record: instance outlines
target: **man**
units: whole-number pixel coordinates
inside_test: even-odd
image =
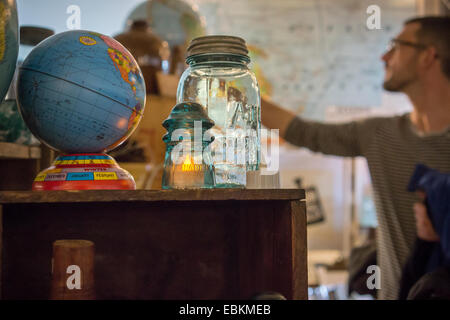
[[[432,239],[435,234],[422,206],[417,205],[414,213],[415,195],[406,191],[409,180],[417,163],[422,163],[441,172],[450,172],[450,17],[423,17],[408,20],[400,34],[392,40],[388,51],[382,56],[385,66],[384,88],[389,91],[402,92],[408,96],[413,106],[413,112],[404,115],[385,118],[373,118],[341,124],[326,124],[304,120],[266,100],[262,100],[262,122],[267,127],[280,129],[280,135],[293,144],[326,154],[350,157],[361,156],[366,157],[371,174],[374,189],[378,220],[377,242],[378,252],[377,260],[381,270],[381,288],[377,294],[380,299],[397,299],[402,268],[410,252],[416,235]]]

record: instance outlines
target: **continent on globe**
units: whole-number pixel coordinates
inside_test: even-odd
[[[128,129],[130,129],[137,124],[135,123],[140,121],[141,113],[141,108],[142,108],[140,104],[137,104],[133,110],[128,122]]]
[[[83,36],[81,37],[80,38],[80,42],[85,45],[89,46],[94,45],[97,43],[93,38],[87,36]]]
[[[108,46],[108,54],[114,63],[117,69],[120,73],[124,81],[126,81],[131,87],[134,93],[136,94],[135,79],[130,79],[129,74],[139,75],[140,70],[134,60],[133,56],[119,43],[115,40],[109,37],[97,33],[91,32],[93,36],[94,35],[101,38]],[[95,45],[97,43],[92,37],[86,36],[81,36],[79,40],[83,44],[89,46]]]
[[[116,50],[127,57],[130,60],[134,60],[134,57],[128,51],[128,50],[117,41],[114,39],[106,36],[100,35],[99,36],[111,49],[115,49]]]
[[[112,48],[108,48],[108,54],[113,62],[115,66],[120,73],[124,81],[128,83],[135,94],[137,88],[134,86],[135,80],[130,78],[130,73],[135,74],[139,72],[136,65],[133,65],[129,58],[117,50]]]

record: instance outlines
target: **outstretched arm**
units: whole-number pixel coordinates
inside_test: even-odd
[[[353,121],[340,124],[324,123],[306,120],[296,116],[293,112],[287,110],[266,99],[262,98],[261,102],[262,124],[267,127],[273,129],[279,129],[280,136],[289,142],[300,147],[305,147],[315,152],[319,152],[332,155],[353,157],[358,156],[364,156],[364,153],[374,135],[377,125],[380,123],[379,118],[371,118],[358,121]]]

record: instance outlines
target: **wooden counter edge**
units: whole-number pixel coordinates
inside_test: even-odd
[[[93,190],[71,191],[0,191],[0,204],[39,203],[64,203],[71,202],[75,203],[92,202],[126,202],[143,201],[147,202],[168,201],[215,201],[238,200],[242,201],[261,200],[268,200],[272,201],[283,200],[301,200],[305,199],[305,193],[303,189],[203,189],[195,190]]]

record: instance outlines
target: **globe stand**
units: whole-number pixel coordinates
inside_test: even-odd
[[[64,154],[57,157],[51,166],[38,174],[33,183],[32,190],[88,190],[99,189],[110,190],[114,189],[125,190],[135,190],[136,186],[132,175],[120,167],[112,157],[103,153],[82,153],[78,154]]]

